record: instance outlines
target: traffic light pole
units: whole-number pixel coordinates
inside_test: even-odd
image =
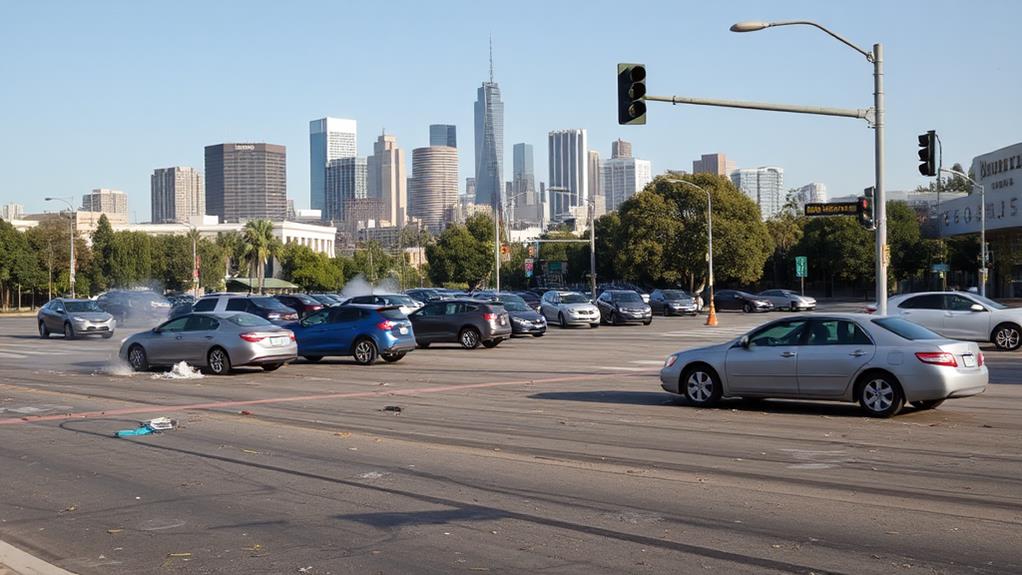
[[[987,248],[985,238],[985,187],[974,180],[967,175],[957,170],[941,168],[939,171],[963,178],[970,182],[973,186],[979,189],[981,202],[980,218],[981,228],[980,232],[981,246],[980,283],[980,294],[986,298],[986,288],[988,271],[987,266]]]

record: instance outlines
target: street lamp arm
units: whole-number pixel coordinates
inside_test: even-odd
[[[818,23],[806,20],[794,20],[790,21],[782,21],[766,23],[749,22],[743,23],[737,23],[729,29],[734,32],[748,32],[760,30],[765,28],[794,25],[806,25],[814,27],[824,32],[863,55],[870,63],[874,62],[874,54],[870,51],[864,50],[846,38]]]
[[[940,171],[946,173],[963,178],[970,182],[973,186],[978,187],[982,187],[974,179],[970,177],[966,174],[960,171],[952,169],[944,168],[940,168]]]

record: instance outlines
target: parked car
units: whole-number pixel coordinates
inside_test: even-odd
[[[649,303],[651,295],[648,291],[634,284],[623,282],[616,282],[597,286],[597,299],[604,291],[613,290],[622,290],[633,291],[640,295],[645,303]]]
[[[988,372],[977,343],[946,339],[928,329],[898,317],[878,317],[862,314],[832,314],[827,316],[805,315],[770,322],[726,343],[678,352],[668,357],[660,374],[661,386],[669,392],[683,394],[692,405],[709,406],[724,397],[762,398],[767,397],[858,402],[867,414],[877,417],[895,416],[906,402],[919,409],[933,409],[947,399],[981,394],[988,384]]]
[[[562,291],[552,291],[545,292],[541,300],[541,306],[540,313],[551,323],[555,321],[563,328],[573,325],[588,325],[593,328],[598,328],[600,324],[600,311],[586,296],[578,292]]]
[[[790,311],[813,311],[816,307],[816,301],[813,297],[804,296],[792,290],[784,289],[770,289],[758,293],[756,297],[770,302],[776,309],[786,309]]]
[[[528,305],[524,299],[515,293],[507,292],[486,292],[478,294],[477,298],[502,303],[507,311],[511,321],[512,335],[531,335],[535,337],[542,337],[546,333],[547,323],[544,317]]]
[[[641,323],[649,326],[652,322],[651,307],[645,303],[637,292],[630,290],[606,290],[596,299],[596,305],[599,310],[601,322],[616,325],[631,323]]]
[[[361,304],[391,307],[399,307],[401,312],[406,315],[422,307],[423,304],[405,294],[387,293],[379,293],[375,294],[358,296],[350,298],[346,303],[351,304]]]
[[[176,293],[178,294],[167,295],[166,298],[173,308],[175,306],[186,303],[189,304],[194,304],[197,299],[194,295],[187,293]]]
[[[319,361],[325,356],[352,356],[358,365],[371,365],[381,358],[388,362],[397,362],[416,347],[412,324],[401,310],[394,306],[383,307],[346,304],[322,309],[307,316],[301,320],[286,326],[295,334],[298,346],[298,355],[311,362]]]
[[[123,325],[132,322],[154,322],[166,320],[172,307],[170,302],[163,296],[155,292],[147,290],[112,290],[101,294],[96,298],[96,302],[102,310],[112,315],[119,325]]]
[[[981,342],[992,342],[1000,350],[1013,351],[1022,347],[1022,308],[1011,308],[975,293],[950,291],[946,292],[924,292],[892,296],[888,301],[888,315],[899,316],[924,326],[946,337]]]
[[[405,290],[405,294],[419,302],[424,304],[436,301],[440,301],[444,298],[438,291],[430,288],[415,288],[413,289]]]
[[[330,306],[341,305],[346,300],[343,297],[335,294],[325,293],[310,293],[309,296],[320,303],[324,306]]]
[[[699,305],[695,298],[694,298],[683,290],[677,289],[655,289],[650,295],[650,299],[649,304],[654,314],[661,314],[665,316],[678,315],[696,315],[699,311]]]
[[[244,312],[256,315],[277,324],[282,325],[299,319],[298,314],[294,309],[286,306],[273,297],[269,296],[237,293],[222,293],[204,296],[193,305],[193,312]]]
[[[771,311],[774,307],[772,303],[763,298],[742,291],[734,290],[719,290],[714,293],[714,304],[716,311],[727,310],[740,310],[747,313],[756,312],[764,312]]]
[[[307,294],[295,293],[297,294],[283,294],[272,296],[284,305],[295,310],[301,318],[309,314],[318,311],[324,307],[324,304]]]
[[[413,325],[417,346],[425,348],[433,343],[446,342],[460,343],[465,349],[474,349],[481,344],[488,348],[496,347],[500,342],[511,337],[512,329],[507,311],[501,303],[469,299],[458,299],[430,303],[407,316]]]
[[[541,296],[529,291],[517,291],[515,292],[511,292],[520,297],[534,310],[538,312],[540,310],[541,302]]]
[[[65,339],[74,339],[78,337],[90,335],[99,335],[105,338],[110,338],[114,333],[116,323],[112,315],[102,310],[94,300],[85,300],[58,298],[50,301],[41,308],[37,314],[38,331],[41,338],[48,338],[52,333],[63,334]]]
[[[297,347],[293,332],[276,325],[261,317],[242,312],[218,312],[214,313],[194,313],[168,321],[151,330],[138,333],[125,339],[118,354],[136,371],[145,371],[155,367],[169,366],[183,361],[206,370],[215,375],[227,375],[235,366],[258,365],[266,371],[272,371],[297,358]]]

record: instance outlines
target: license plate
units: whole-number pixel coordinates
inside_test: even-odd
[[[975,356],[971,354],[966,354],[962,356],[965,367],[974,367],[978,364]]]
[[[404,335],[408,334],[408,328],[404,326],[400,326],[399,329],[399,334]]]
[[[272,346],[282,346],[287,344],[290,338],[287,337],[273,337],[269,339]]]

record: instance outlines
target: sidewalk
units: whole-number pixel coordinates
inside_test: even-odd
[[[70,572],[46,562],[0,540],[0,575],[75,575]]]

